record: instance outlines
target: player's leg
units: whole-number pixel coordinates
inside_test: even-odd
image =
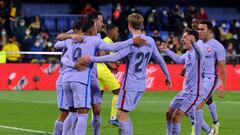
[[[182,119],[185,115],[185,112],[181,111],[183,110],[177,109],[176,109],[173,114],[172,121],[171,120],[172,124],[172,130],[171,128],[172,132],[172,135],[179,135],[180,133],[180,123]]]
[[[184,94],[180,92],[181,93],[178,93],[170,103],[170,104],[166,113],[166,133],[167,135],[171,135],[172,133],[171,126],[172,128],[172,122],[171,122],[173,115],[174,111],[179,107],[180,107],[181,104],[184,98]]]
[[[194,121],[195,135],[200,135],[201,133],[202,122],[203,120],[202,107],[204,106],[205,102],[203,99],[200,104],[197,106],[196,111],[193,112],[195,112],[194,117],[195,123]]]
[[[213,120],[213,124],[214,134],[217,135],[219,131],[219,124],[217,115],[217,111],[215,103],[214,103],[212,95],[213,95],[215,90],[216,90],[217,82],[218,81],[213,82],[209,82],[205,81],[204,83],[205,91],[208,91],[206,92],[207,94],[206,100],[207,98],[206,104],[207,104],[211,114]]]
[[[92,80],[91,83],[91,96],[92,100],[91,102],[92,106],[93,114],[91,122],[92,128],[93,126],[93,131],[94,135],[99,135],[100,133],[101,116],[101,106],[102,96],[99,88],[98,81],[97,79],[90,79]]]
[[[67,103],[69,109],[69,113],[65,120],[64,121],[63,126],[63,130],[62,134],[65,135],[71,134],[73,129],[74,129],[74,124],[77,119],[77,116],[76,111],[74,107],[73,95],[72,90],[70,86],[70,83],[63,83],[64,88],[64,92],[66,96],[65,95]]]
[[[133,110],[136,106],[143,94],[143,91],[132,91],[120,90],[119,95],[119,97],[116,105],[118,109],[117,119],[119,120],[119,130],[121,135],[133,135],[133,126],[130,118],[129,117],[129,112]]]
[[[200,108],[204,105],[205,104],[200,104],[204,102],[204,99],[202,97],[193,95],[187,95],[182,102],[180,107],[177,109],[182,111],[178,111],[178,114],[177,112],[175,117],[177,119],[175,123],[176,124],[172,123],[172,134],[179,134],[180,132],[180,123],[178,124],[179,121],[177,120],[182,120],[177,117],[180,117],[181,119],[183,111],[188,117],[193,110],[194,114],[194,119],[195,135],[200,135],[202,119],[202,112]],[[173,118],[174,120],[174,115]],[[199,108],[197,108],[198,106]],[[173,120],[172,121],[173,123]]]
[[[90,89],[88,85],[77,82],[72,82],[71,85],[70,85],[73,91],[74,103],[74,107],[77,108],[77,121],[75,131],[75,135],[84,135],[86,134],[87,124],[88,112],[90,107],[91,101]]]
[[[113,95],[111,107],[111,113],[109,123],[116,126],[119,126],[119,122],[117,118],[117,112],[116,103],[118,98],[120,87],[119,89],[113,90],[112,91]]]
[[[213,121],[213,123],[214,135],[218,135],[219,131],[219,124],[217,115],[217,111],[216,106],[213,100],[212,96],[207,100],[206,104],[207,104],[211,114]]]
[[[64,92],[63,88],[62,79],[62,75],[60,74],[56,82],[56,91],[57,99],[58,107],[60,111],[57,119],[55,122],[54,127],[53,135],[62,135],[63,125],[63,123],[67,116],[69,111],[68,112],[68,107],[66,101]]]

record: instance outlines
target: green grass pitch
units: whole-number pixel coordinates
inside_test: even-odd
[[[0,135],[37,135],[41,133],[34,133],[30,132],[4,128],[2,126],[16,127],[26,129],[37,130],[47,132],[52,132],[53,127],[55,119],[57,118],[58,112],[56,101],[55,92],[53,91],[21,91],[17,92],[13,91],[0,91]],[[165,135],[165,112],[171,100],[176,94],[176,92],[145,92],[137,107],[130,113],[131,118],[133,122],[134,130],[134,135]],[[225,99],[220,99],[215,95],[214,99],[215,99],[217,106],[220,124],[220,135],[240,135],[240,129],[239,131],[240,123],[240,106],[240,92],[225,92]],[[101,135],[118,135],[118,128],[114,126],[108,124],[112,94],[106,91],[103,99],[102,110],[102,122]],[[181,135],[190,135],[191,127],[189,120],[185,118],[181,125]],[[210,114],[206,106],[204,108],[204,116],[206,120],[209,124],[212,124]],[[88,126],[87,135],[92,135],[92,131],[90,126]],[[202,132],[203,135],[206,133]]]

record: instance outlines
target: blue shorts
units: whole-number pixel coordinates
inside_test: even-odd
[[[123,90],[121,89],[119,93],[119,94],[116,106],[118,109],[128,111],[130,112],[131,111],[135,108],[138,103],[144,92],[145,91],[131,91]]]
[[[56,86],[56,92],[57,98],[58,108],[61,109],[68,110],[67,102],[66,99],[63,87],[62,78],[63,75],[61,74],[60,73],[58,79],[57,77]]]
[[[90,108],[91,94],[90,96],[91,91],[90,93],[90,87],[85,84],[78,82],[68,82],[64,83],[64,91],[66,95],[66,97],[67,103],[69,107],[82,108]]]

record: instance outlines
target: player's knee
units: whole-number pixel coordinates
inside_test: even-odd
[[[170,121],[172,118],[173,113],[169,111],[166,112],[166,117],[167,121]]]
[[[179,122],[181,118],[181,112],[180,111],[176,111],[172,117],[172,122]]]
[[[209,104],[213,103],[213,98],[211,96],[206,102],[207,105],[211,105]]]
[[[117,119],[121,121],[128,121],[128,111],[120,110],[118,110],[118,112]]]
[[[101,109],[100,105],[94,105],[93,108],[93,114],[96,115],[100,115]]]
[[[68,115],[70,113],[67,111],[61,111],[60,114],[59,119],[60,121],[64,121]]]
[[[87,114],[89,110],[88,108],[78,108],[77,111],[79,114]]]
[[[112,93],[116,95],[118,95],[120,90],[121,89],[115,89],[117,90],[113,90]]]

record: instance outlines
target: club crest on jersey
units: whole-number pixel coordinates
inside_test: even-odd
[[[208,47],[207,50],[208,54],[211,50],[211,48]]]

